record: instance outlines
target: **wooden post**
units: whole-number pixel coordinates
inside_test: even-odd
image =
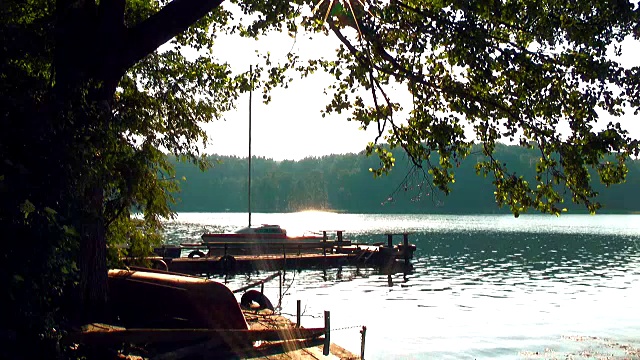
[[[296,327],[299,328],[300,328],[301,318],[301,300],[297,300],[297,308],[296,323]]]
[[[328,356],[330,352],[330,342],[331,344],[330,337],[330,311],[324,311],[325,324],[324,331],[325,329],[324,339],[323,354],[324,356]]]
[[[387,237],[388,247],[391,248],[393,247],[393,239],[392,241],[393,234],[387,234]]]
[[[361,336],[361,360],[364,360],[365,358],[365,346],[366,330],[367,330],[366,326],[363,326],[361,332],[360,330]]]
[[[405,266],[408,266],[409,264],[409,248],[408,233],[404,233],[403,236],[403,244],[404,258],[404,262]]]
[[[323,255],[326,256],[326,246],[327,236],[327,232],[325,231],[323,231]]]
[[[280,274],[279,279],[279,302],[281,305],[282,301],[282,292],[283,280],[283,276],[284,275]]]
[[[261,294],[264,294],[264,283],[262,283],[261,286]]]
[[[286,271],[286,251],[284,243],[282,246],[283,254],[283,271]]]

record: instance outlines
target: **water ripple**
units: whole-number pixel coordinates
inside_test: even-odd
[[[632,215],[610,216],[562,216],[558,218],[527,216],[516,219],[502,216],[388,215],[363,215],[341,214],[333,217],[335,224],[324,227],[354,230],[352,239],[362,241],[384,241],[383,233],[412,231],[411,240],[418,246],[412,273],[385,276],[374,271],[345,267],[338,273],[336,269],[303,271],[288,278],[294,282],[283,299],[283,304],[288,313],[295,313],[295,299],[304,299],[306,314],[319,317],[324,310],[332,310],[332,321],[367,325],[367,358],[531,358],[569,358],[576,350],[576,344],[562,340],[564,336],[582,335],[622,339],[636,339],[640,331],[640,307],[636,304],[640,294],[640,217]],[[203,228],[228,228],[235,223],[206,222],[214,215],[199,215],[192,218],[183,215],[167,229],[168,242],[176,243],[199,237]],[[359,352],[359,338],[356,332],[355,340],[340,344],[355,352]],[[271,297],[278,297],[277,285],[270,285],[264,291]],[[238,277],[230,282],[239,286],[248,279]],[[266,222],[279,223],[266,216]],[[286,220],[288,214],[278,214]]]

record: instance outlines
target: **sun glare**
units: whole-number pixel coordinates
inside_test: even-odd
[[[309,235],[312,233],[318,235],[324,230],[334,230],[336,217],[337,213],[335,212],[312,209],[307,209],[291,214],[293,219],[287,226],[287,233],[291,236],[296,236]]]

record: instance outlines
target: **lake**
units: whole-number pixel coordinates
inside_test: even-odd
[[[531,359],[600,358],[639,359],[640,342],[640,215],[524,215],[518,218],[508,215],[376,215],[302,212],[278,214],[252,214],[252,224],[281,224],[291,235],[318,230],[344,230],[346,239],[374,242],[386,241],[385,233],[410,232],[410,241],[417,246],[412,272],[385,276],[371,269],[348,267],[340,269],[287,271],[281,312],[295,318],[297,298],[303,301],[303,326],[323,327],[323,310],[331,310],[332,341],[356,353],[360,351],[360,327],[366,324],[366,359]],[[167,243],[194,242],[206,231],[229,231],[247,224],[247,215],[240,213],[180,213],[176,219],[166,224]],[[232,289],[265,277],[268,272],[215,279],[226,283]],[[278,280],[265,286],[265,294],[276,304],[279,296]]]

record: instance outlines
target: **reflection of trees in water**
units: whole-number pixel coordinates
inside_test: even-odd
[[[538,278],[557,277],[563,274],[572,274],[589,275],[602,278],[610,278],[621,272],[626,272],[630,267],[640,265],[640,252],[639,239],[626,236],[578,234],[478,232],[474,233],[421,234],[418,238],[418,260],[427,272],[439,268],[456,273],[475,273],[479,276],[517,277],[519,273],[533,279]]]

